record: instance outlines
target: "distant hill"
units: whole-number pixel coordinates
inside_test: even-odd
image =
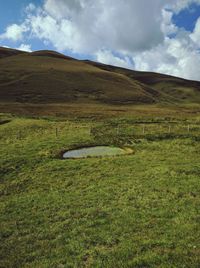
[[[2,47],[0,47],[0,59],[3,58],[10,56],[19,55],[17,54],[22,54],[26,53],[26,52],[18,50],[8,48]]]
[[[164,103],[178,104],[179,103],[200,103],[200,82],[187,80],[171,76],[156,73],[144,72],[140,72],[98,63],[90,61],[83,61],[74,59],[53,51],[38,51],[30,53],[6,48],[0,48],[0,102],[37,103],[95,103],[118,104],[141,104]]]

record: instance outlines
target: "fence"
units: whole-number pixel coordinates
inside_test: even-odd
[[[77,134],[78,135],[82,134],[88,137],[93,136],[96,134],[99,136],[103,135],[110,136],[125,136],[123,137],[130,136],[136,136],[157,135],[167,134],[184,135],[189,135],[187,134],[196,135],[200,135],[200,124],[192,124],[160,123],[159,124],[151,123],[137,123],[133,124],[118,124],[114,125],[110,124],[97,124],[83,125],[79,124],[56,126],[52,126],[47,128],[43,127],[38,129],[21,129],[18,131],[13,131],[10,136],[16,139],[21,140],[29,136],[29,134],[40,137],[48,135],[57,139],[66,135],[73,135]]]

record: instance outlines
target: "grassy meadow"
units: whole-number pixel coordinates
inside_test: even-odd
[[[102,117],[90,118],[86,116],[64,117],[47,116],[37,117],[0,114],[0,149],[1,153],[0,166],[0,223],[1,227],[0,248],[0,267],[5,268],[20,267],[33,267],[37,268],[50,267],[60,268],[76,267],[143,268],[152,267],[169,268],[200,267],[200,154],[200,119],[199,114],[188,114],[184,117],[174,113],[169,116],[160,115],[152,117],[122,112],[119,116]],[[130,147],[134,150],[134,154],[115,157],[76,159],[62,160],[62,152],[67,150],[91,145],[114,145]]]

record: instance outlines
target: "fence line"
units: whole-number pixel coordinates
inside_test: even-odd
[[[173,124],[175,123],[169,124],[153,124],[155,123],[149,124],[143,124],[138,123],[134,124],[119,124],[114,126],[106,124],[104,125],[100,125],[90,124],[89,126],[85,125],[78,126],[74,125],[65,126],[65,125],[51,127],[49,128],[33,129],[29,129],[30,133],[34,133],[41,136],[48,134],[53,135],[57,138],[73,131],[80,129],[84,129],[88,131],[87,135],[91,136],[94,129],[98,132],[103,134],[112,135],[118,135],[116,136],[125,135],[141,135],[156,134],[154,135],[163,134],[190,134],[188,133],[199,135],[200,133],[200,124]],[[29,132],[26,131],[26,129],[21,129],[17,131],[11,131],[14,138],[21,140],[29,136]]]

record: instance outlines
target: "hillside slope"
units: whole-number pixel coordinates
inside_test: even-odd
[[[38,103],[96,103],[119,104],[147,104],[169,102],[169,103],[190,102],[200,102],[200,82],[190,81],[174,77],[154,73],[138,72],[88,61],[80,61],[53,51],[38,51],[30,53],[4,48],[0,48],[0,98],[1,102]]]
[[[162,100],[164,100],[177,103],[182,102],[189,102],[200,103],[200,81],[194,81],[188,80],[181,78],[163,74],[151,72],[147,72],[135,71],[127,69],[109,65],[99,63],[90,61],[85,61],[92,65],[107,71],[118,73],[125,75],[131,79],[135,80],[144,84],[158,91],[162,96]]]
[[[2,47],[0,47],[0,59],[3,58],[7,57],[21,54],[25,54],[26,52],[18,50],[8,48]]]

